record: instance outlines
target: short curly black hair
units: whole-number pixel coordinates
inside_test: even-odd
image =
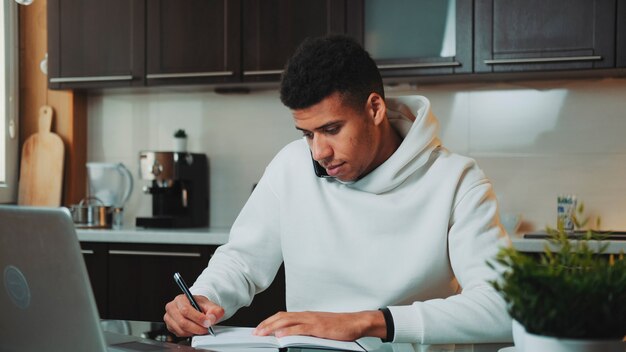
[[[340,93],[347,104],[357,109],[363,109],[369,96],[373,92],[377,93],[384,98],[384,91],[381,75],[374,61],[367,52],[353,39],[344,35],[329,35],[329,36],[309,38],[305,39],[287,63],[281,79],[280,96],[282,103],[293,110],[307,108],[318,103],[335,92]]]

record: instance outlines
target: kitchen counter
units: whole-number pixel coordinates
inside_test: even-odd
[[[77,229],[77,233],[79,241],[84,242],[100,242],[133,243],[170,244],[213,245],[222,245],[228,241],[230,228],[200,228],[166,229],[151,229],[130,227],[118,230],[106,229]],[[519,236],[512,236],[511,240],[513,247],[522,252],[542,252],[548,241],[544,239],[526,239]],[[608,241],[609,245],[606,251],[608,253],[618,254],[622,251],[626,254],[626,241]]]
[[[84,242],[132,243],[161,244],[180,244],[203,245],[220,245],[228,242],[229,232],[230,228],[190,228],[168,229],[140,228],[130,227],[117,230],[109,229],[78,229],[76,230],[79,241]]]
[[[524,238],[517,236],[512,236],[511,238],[512,244],[514,248],[521,252],[543,252],[545,245],[549,243],[546,239],[532,239]],[[608,242],[609,245],[605,251],[605,253],[610,254],[618,254],[622,252],[626,253],[626,241],[620,240],[614,241],[603,241],[602,243]],[[600,241],[590,241],[590,246],[600,246]],[[556,249],[556,247],[552,246],[551,249]]]

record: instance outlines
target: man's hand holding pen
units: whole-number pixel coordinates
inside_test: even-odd
[[[170,331],[181,337],[196,335],[204,335],[208,333],[208,328],[213,325],[223,317],[224,313],[223,308],[212,302],[205,297],[197,295],[193,296],[195,300],[200,307],[202,312],[197,311],[191,304],[189,300],[184,294],[180,294],[173,300],[166,305],[166,312],[164,316],[164,321]]]

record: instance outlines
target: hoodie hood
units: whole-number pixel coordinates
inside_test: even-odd
[[[414,95],[384,99],[387,106],[387,116],[392,126],[403,139],[397,150],[382,164],[363,178],[345,185],[370,193],[381,194],[393,190],[424,165],[428,160],[434,150],[442,145],[438,136],[439,124],[431,109],[430,101],[426,97]]]

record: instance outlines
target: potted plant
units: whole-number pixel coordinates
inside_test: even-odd
[[[626,321],[626,260],[623,252],[617,255],[604,253],[608,245],[603,239],[606,235],[592,230],[586,231],[580,240],[573,241],[560,222],[555,229],[547,227],[549,242],[541,253],[522,253],[511,247],[501,249],[496,257],[495,262],[505,268],[500,278],[490,283],[503,296],[513,321],[513,335],[517,352],[532,351],[625,351]],[[581,224],[574,215],[575,229],[586,227],[586,220]],[[583,214],[582,203],[576,213]]]
[[[174,136],[174,151],[177,152],[186,152],[187,150],[187,135],[184,129],[179,129],[175,131]]]

